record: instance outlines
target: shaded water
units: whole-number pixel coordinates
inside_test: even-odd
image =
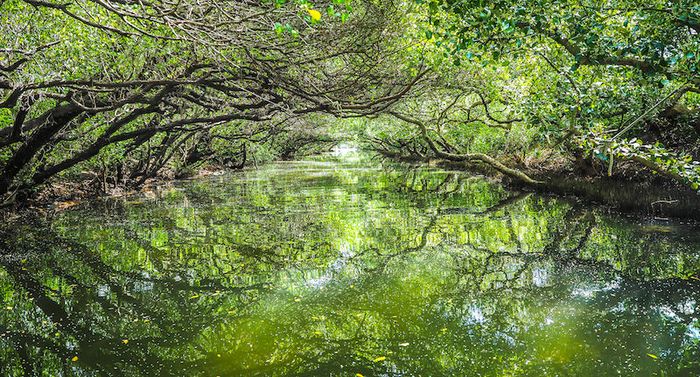
[[[276,164],[256,170],[184,182],[138,197],[83,205],[45,222],[34,221],[3,227],[0,243],[0,371],[2,375],[229,376],[250,375],[289,376],[690,376],[700,374],[700,226],[680,223],[639,221],[560,199],[507,191],[482,179],[447,171],[368,168],[366,162],[343,161]]]

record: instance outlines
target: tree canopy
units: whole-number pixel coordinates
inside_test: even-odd
[[[446,1],[424,1],[429,14],[426,36],[453,58],[454,65],[473,64],[507,66],[510,73],[526,77],[525,97],[519,101],[526,120],[552,136],[574,144],[569,147],[595,154],[611,164],[614,157],[632,159],[697,188],[700,183],[697,163],[690,163],[697,152],[700,123],[699,97],[700,87],[700,5],[693,1],[492,1]],[[676,152],[668,151],[663,145],[680,146]]]
[[[304,125],[315,121],[307,115],[319,113],[341,116],[356,116],[374,113],[396,101],[423,75],[422,69],[393,60],[393,47],[383,40],[390,35],[394,10],[367,2],[351,7],[341,0],[311,5],[307,2],[188,2],[184,3],[85,1],[67,3],[15,0],[3,2],[0,89],[2,93],[0,138],[1,154],[0,196],[23,195],[54,176],[82,163],[97,167],[104,181],[139,185],[173,161],[180,171],[211,157],[229,166],[245,163],[248,145],[288,139],[315,142],[324,139]]]
[[[517,181],[537,185],[563,170],[600,176],[646,169],[697,190],[700,185],[700,76],[700,6],[692,1],[528,1],[426,0],[378,2],[373,0],[198,2],[79,0],[64,2],[36,0],[6,0],[0,3],[0,194],[6,204],[29,197],[57,178],[90,182],[105,192],[111,187],[137,187],[156,176],[185,176],[206,165],[232,167],[320,151],[344,139],[362,140],[364,146],[394,158],[439,159],[483,165]]]

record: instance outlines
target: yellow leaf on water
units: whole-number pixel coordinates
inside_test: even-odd
[[[312,9],[308,9],[307,11],[313,21],[319,21],[321,18],[321,14],[319,11]]]
[[[658,359],[658,356],[657,356],[653,354],[647,353],[647,357],[648,356],[653,359]]]
[[[78,360],[78,356],[75,356],[71,358],[72,363],[73,362],[77,362]]]
[[[376,362],[380,362],[386,360],[386,357],[385,356],[381,356],[376,358],[372,361]]]

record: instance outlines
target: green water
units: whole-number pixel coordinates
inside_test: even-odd
[[[484,376],[700,376],[700,225],[629,218],[576,202],[532,194],[508,191],[493,183],[461,173],[429,169],[381,168],[375,162],[347,160],[275,164],[254,170],[181,182],[135,197],[84,204],[53,216],[4,226],[0,246],[0,373],[4,376],[37,375],[56,376]]]

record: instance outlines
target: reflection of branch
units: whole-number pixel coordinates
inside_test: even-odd
[[[519,193],[510,196],[500,201],[496,204],[483,210],[479,211],[470,211],[471,207],[461,208],[448,208],[442,211],[445,214],[463,214],[480,215],[484,215],[499,211],[500,210],[511,205],[524,200],[528,198],[532,194],[530,193],[519,192]]]
[[[424,227],[419,236],[420,241],[417,246],[408,247],[396,252],[388,254],[381,254],[378,249],[371,249],[379,254],[382,258],[380,265],[375,268],[371,269],[371,271],[376,272],[383,271],[392,259],[398,256],[414,253],[423,250],[427,244],[428,236],[435,226],[439,217],[439,210],[438,213],[431,216],[428,224]]]
[[[592,232],[596,225],[596,219],[594,215],[590,212],[585,215],[589,222],[589,224],[584,231],[584,233],[575,247],[568,251],[567,254],[571,256],[575,256],[578,255],[588,241]]]
[[[45,264],[29,267],[17,258],[1,258],[2,268],[15,281],[17,290],[26,292],[32,305],[42,312],[64,336],[75,340],[74,349],[69,350],[35,335],[4,331],[12,341],[20,360],[25,349],[30,355],[37,348],[49,351],[62,359],[78,354],[82,364],[96,370],[118,370],[117,364],[136,365],[146,359],[158,366],[160,372],[169,375],[179,375],[182,371],[195,366],[202,361],[169,360],[157,354],[164,347],[179,347],[185,342],[194,340],[216,319],[217,315],[208,316],[206,320],[192,322],[194,312],[212,311],[212,307],[220,307],[227,297],[216,295],[216,299],[206,301],[207,305],[197,305],[198,301],[192,301],[179,287],[166,280],[152,279],[126,272],[117,271],[81,245],[62,238],[46,228],[35,225],[35,229],[45,229],[49,233],[35,245],[30,236],[29,241],[20,239],[0,230],[0,249],[4,254],[16,249],[38,250],[48,244],[53,248],[42,254],[41,261]],[[137,280],[154,282],[154,291],[164,287],[174,300],[165,305],[158,300],[154,311],[148,294],[139,298],[126,290],[131,277]],[[151,328],[157,335],[129,339],[129,347],[124,347],[123,321],[130,322],[134,318],[149,318]],[[71,286],[70,299],[64,303],[62,293],[52,289],[44,282],[47,277],[51,283],[58,280]],[[95,297],[95,283],[109,285],[111,293],[117,298]],[[28,376],[37,364],[32,358],[21,366]],[[246,289],[260,289],[261,287],[234,287],[228,291],[242,292]],[[41,271],[41,275],[32,274],[37,268]],[[61,301],[54,299],[54,294],[60,295]],[[118,277],[125,277],[127,282],[119,281]],[[66,255],[71,262],[66,264]],[[89,301],[100,305],[90,305]],[[120,354],[118,359],[112,356]]]

